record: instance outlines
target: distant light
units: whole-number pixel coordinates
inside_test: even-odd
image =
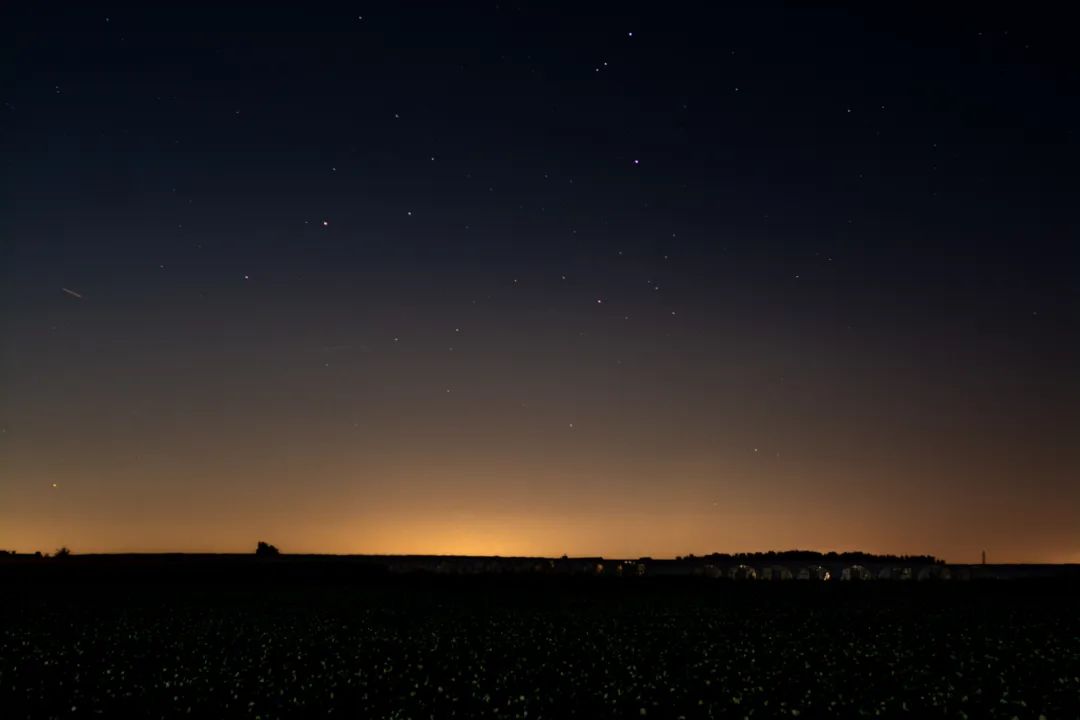
[[[322,221],[322,225],[325,227],[327,227],[329,223],[327,222],[329,221],[326,220]]]

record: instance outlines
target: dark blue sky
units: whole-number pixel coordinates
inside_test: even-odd
[[[6,8],[2,108],[0,439],[0,545],[110,549],[234,549],[266,534],[282,546],[312,550],[667,554],[802,547],[933,553],[960,560],[989,545],[1000,559],[1077,559],[1077,430],[1077,167],[1078,74],[1065,27],[1037,11],[943,13],[934,6],[701,8],[700,4],[390,3],[320,9],[281,4],[256,10],[217,5],[139,8],[63,3]]]

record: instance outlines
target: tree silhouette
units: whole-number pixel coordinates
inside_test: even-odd
[[[55,552],[54,557],[59,558],[65,558],[70,557],[71,551],[65,545]]]
[[[888,554],[881,555],[857,551],[853,552],[840,552],[830,551],[826,553],[802,550],[790,550],[786,551],[746,552],[733,554],[723,553],[713,553],[705,556],[705,559],[716,561],[771,562],[778,560],[801,562],[824,561],[841,561],[857,564],[867,562],[905,562],[915,564],[944,564],[944,560],[931,555],[911,555],[899,556]]]
[[[259,541],[255,552],[256,556],[267,557],[276,556],[280,554],[278,548],[263,541]]]

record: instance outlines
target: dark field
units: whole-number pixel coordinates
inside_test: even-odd
[[[1076,584],[1052,581],[943,583],[741,583],[693,579],[497,578],[382,577],[355,582],[202,582],[131,585],[8,575],[0,579],[0,717],[276,717],[321,715],[361,718],[848,717],[1080,718],[1080,615]]]

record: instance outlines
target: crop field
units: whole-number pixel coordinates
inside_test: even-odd
[[[117,587],[77,586],[5,587],[0,607],[0,714],[5,718],[133,717],[266,718],[319,716],[361,718],[702,718],[823,717],[1080,718],[1080,617],[1075,589],[1048,584],[920,585],[681,582],[659,583],[544,582],[503,584],[497,579],[381,580],[377,587]]]

